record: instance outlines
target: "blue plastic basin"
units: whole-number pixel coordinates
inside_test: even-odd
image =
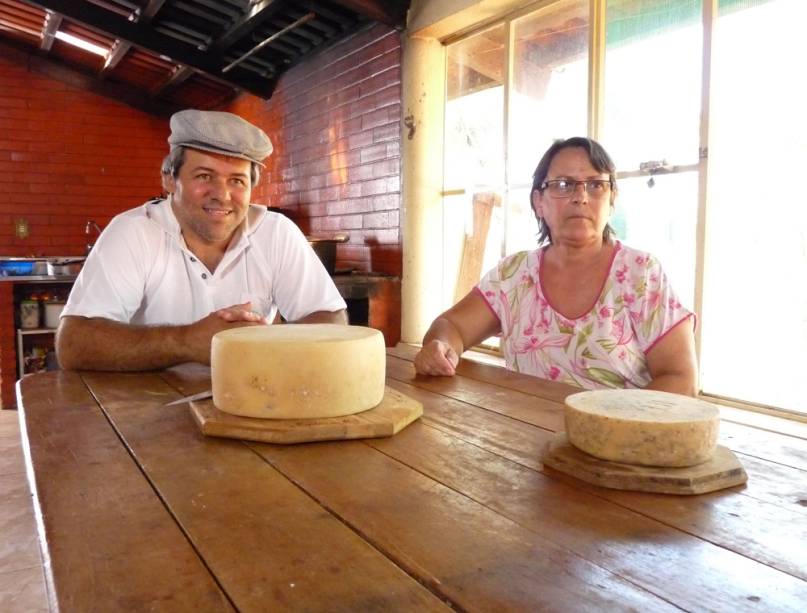
[[[0,260],[0,276],[24,276],[33,274],[34,266],[34,261]]]

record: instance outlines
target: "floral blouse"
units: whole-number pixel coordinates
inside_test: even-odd
[[[505,258],[479,282],[476,288],[501,323],[502,348],[508,369],[585,388],[637,388],[646,386],[651,380],[647,367],[646,353],[673,327],[693,316],[677,299],[657,259],[651,255],[628,247],[617,241],[609,272],[598,298],[589,312],[578,319],[568,319],[555,310],[544,293],[541,281],[542,260],[546,248],[528,252],[520,252]]]

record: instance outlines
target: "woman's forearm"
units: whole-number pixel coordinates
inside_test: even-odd
[[[465,349],[461,334],[454,324],[444,316],[439,316],[432,324],[423,339],[423,346],[434,340],[439,340],[449,345],[459,357]]]
[[[696,396],[698,392],[696,382],[694,377],[688,374],[680,373],[674,374],[662,374],[652,379],[644,389],[670,392],[690,396]]]

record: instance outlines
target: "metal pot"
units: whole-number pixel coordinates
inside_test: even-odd
[[[336,235],[332,237],[306,237],[309,243],[323,264],[328,274],[333,275],[335,271],[336,255],[336,244],[349,241],[349,235]]]
[[[84,258],[54,258],[47,261],[47,269],[48,275],[54,276],[77,275],[80,271],[84,262]]]

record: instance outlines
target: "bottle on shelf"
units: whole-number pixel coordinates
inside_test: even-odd
[[[38,300],[29,299],[31,298],[20,301],[19,311],[20,323],[20,327],[23,329],[34,329],[39,327],[40,321],[40,306]]]

